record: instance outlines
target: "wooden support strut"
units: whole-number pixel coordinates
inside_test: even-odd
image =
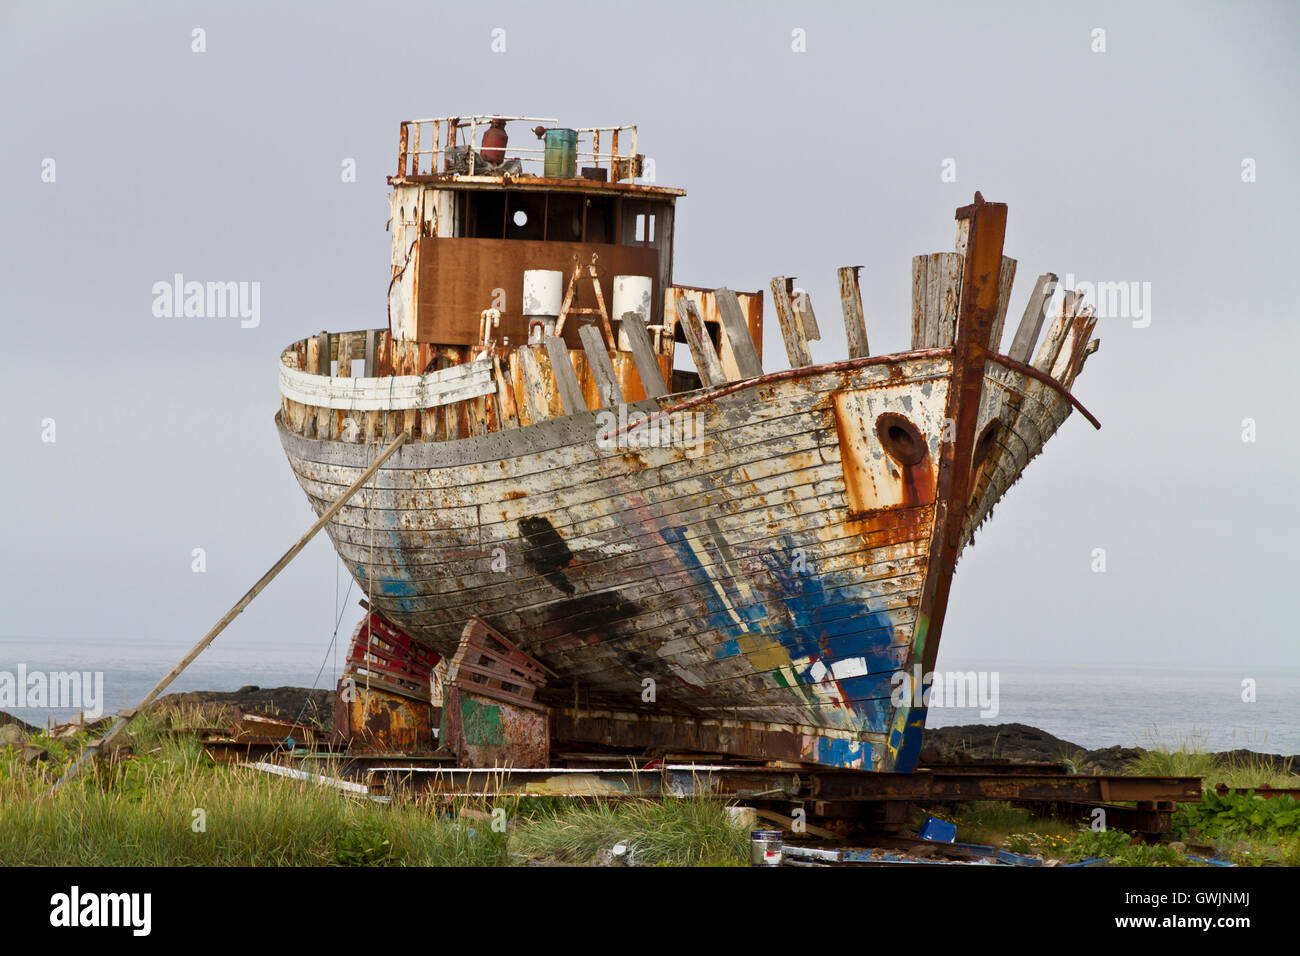
[[[711,387],[727,384],[727,379],[695,303],[682,295],[675,303],[679,319],[683,325],[686,339],[703,385]]]
[[[609,354],[606,350],[599,331],[594,326],[586,325],[579,328],[579,333],[601,404],[604,408],[614,408],[623,403],[624,399],[616,377]]]
[[[797,314],[792,304],[785,276],[778,276],[771,280],[770,286],[786,350],[792,368],[803,368],[812,363],[802,318]]]
[[[741,306],[735,292],[724,287],[716,290],[714,295],[722,325],[728,340],[741,379],[755,378],[763,374],[760,358],[752,338]]]
[[[298,540],[231,608],[188,653],[149,693],[140,703],[120,716],[116,724],[98,741],[91,744],[81,756],[51,788],[50,793],[78,775],[89,758],[115,739],[133,716],[152,703],[216,638],[266,587],[302,550],[309,542],[375,474],[406,440],[406,434],[399,434],[377,457],[355,482],[346,489]]]
[[[864,358],[870,355],[868,339],[862,307],[859,278],[860,266],[838,268],[842,308],[850,358]]]
[[[669,394],[653,349],[643,317],[638,312],[628,311],[621,318],[621,331],[626,335],[631,348],[637,372],[641,382],[643,391],[648,398],[655,398]]]

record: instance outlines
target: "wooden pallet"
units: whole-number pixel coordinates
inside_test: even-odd
[[[536,691],[546,684],[547,676],[544,667],[520,650],[511,642],[480,619],[474,617],[466,624],[458,649],[449,666],[449,682],[457,688],[492,699],[534,709],[543,709],[534,700]]]

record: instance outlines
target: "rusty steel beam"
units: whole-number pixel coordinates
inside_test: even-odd
[[[936,487],[934,527],[915,630],[914,647],[926,673],[934,668],[956,560],[961,548],[969,498],[972,455],[991,330],[997,319],[999,287],[1007,212],[1005,203],[987,203],[977,191],[972,205],[958,209],[955,218],[969,224],[952,361],[952,378],[947,395],[944,419],[953,426],[952,441],[942,441]]]
[[[624,766],[599,768],[466,768],[391,761],[367,767],[365,758],[357,758],[355,767],[370,769],[372,785],[393,778],[406,779],[426,791],[452,796],[617,796],[621,797],[698,796],[721,799],[813,800],[843,803],[1003,801],[1067,803],[1105,806],[1119,802],[1140,802],[1149,813],[1166,813],[1171,804],[1201,800],[1201,777],[1142,777],[1103,775],[933,773],[925,770],[908,773],[751,767],[692,763],[634,766],[630,759]]]

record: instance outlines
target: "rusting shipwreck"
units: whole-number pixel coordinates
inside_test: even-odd
[[[870,355],[855,266],[838,270],[849,355],[814,365],[807,342],[821,337],[810,301],[782,276],[768,290],[791,368],[765,373],[762,364],[763,293],[676,285],[673,264],[674,204],[685,192],[643,181],[635,127],[567,129],[541,118],[477,116],[403,122],[391,198],[392,266],[386,327],[310,335],[281,353],[279,432],[292,469],[318,516],[400,435],[404,443],[325,526],[370,610],[353,638],[335,717],[339,733],[378,750],[444,749],[469,766],[544,765],[555,746],[703,753],[893,772],[914,768],[926,712],[893,676],[934,665],[956,560],[978,526],[1075,407],[1069,388],[1094,349],[1094,314],[1073,291],[1054,297],[1055,275],[1038,277],[1019,327],[1003,335],[1015,261],[1002,255],[1007,207],[981,198],[956,212],[956,249],[913,260],[912,351]]]

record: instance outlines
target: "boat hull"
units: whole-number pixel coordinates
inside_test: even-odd
[[[915,767],[925,712],[897,678],[925,660],[924,634],[937,629],[923,602],[928,575],[953,573],[930,565],[945,411],[953,370],[950,350],[935,350],[794,370],[719,388],[636,403],[619,412],[590,412],[456,441],[407,443],[326,526],[335,547],[374,609],[443,657],[452,655],[469,618],[482,618],[551,670],[567,698],[558,719],[571,735],[590,728],[616,744],[618,721],[693,728],[706,751],[754,754],[862,769],[906,771]],[[992,356],[986,363],[976,431],[969,501],[951,503],[967,512],[961,546],[1071,411],[1064,392]],[[380,445],[303,437],[277,418],[283,447],[305,493],[319,515],[373,462]],[[919,460],[902,464],[880,442],[880,422],[902,416],[924,437]],[[653,422],[632,427],[638,414],[658,414]]]

